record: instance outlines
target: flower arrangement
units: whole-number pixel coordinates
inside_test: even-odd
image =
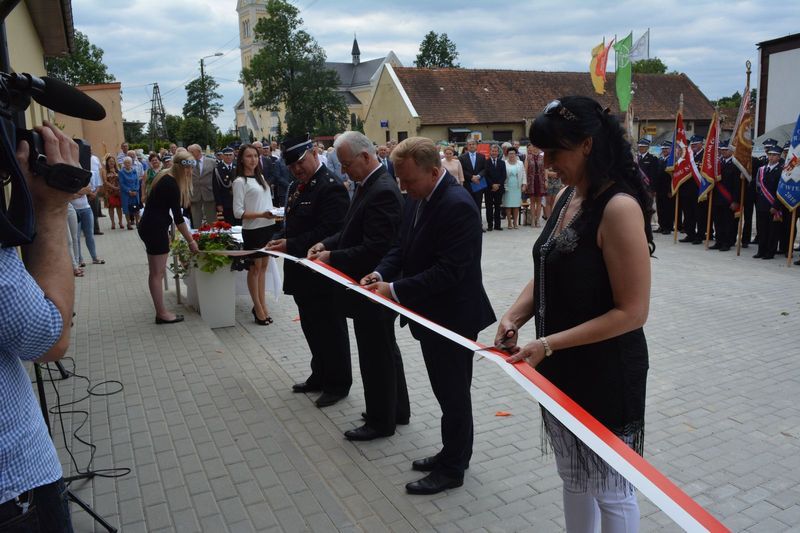
[[[195,267],[206,273],[213,273],[219,269],[232,264],[234,258],[223,255],[204,253],[192,255],[187,242],[180,238],[176,238],[171,245],[172,255],[178,258],[178,266],[170,265],[170,270],[181,276],[185,276],[190,268]],[[200,251],[225,250],[241,250],[241,244],[235,240],[231,232],[231,225],[223,221],[218,221],[213,224],[201,226],[192,236],[193,240],[197,243]]]

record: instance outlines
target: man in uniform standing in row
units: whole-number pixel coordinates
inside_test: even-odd
[[[661,154],[659,157],[659,172],[653,184],[656,197],[656,208],[659,226],[658,231],[662,234],[667,235],[671,233],[674,223],[674,199],[671,194],[671,188],[672,176],[667,170],[667,159],[672,149],[672,141],[664,141],[661,145]]]
[[[715,244],[709,248],[724,251],[729,251],[736,241],[737,226],[735,214],[739,207],[740,172],[733,161],[733,150],[728,141],[721,141],[720,146],[721,156],[720,160],[721,178],[717,183],[712,202],[712,214],[716,240]]]
[[[315,402],[319,408],[334,404],[349,394],[352,378],[348,330],[345,315],[339,311],[342,292],[340,288],[304,267],[284,260],[284,293],[293,295],[299,311],[301,326],[311,352],[311,374],[306,380],[293,386],[292,390],[299,393],[322,392]],[[349,204],[348,195],[341,183],[320,161],[308,135],[287,137],[283,145],[284,159],[296,180],[290,185],[283,229],[267,245],[268,249],[304,258],[311,246],[341,230]]]

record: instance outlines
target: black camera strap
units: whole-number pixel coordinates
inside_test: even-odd
[[[6,118],[0,118],[0,167],[8,173],[8,180],[11,192],[8,204],[6,208],[5,187],[2,188],[2,202],[0,202],[0,242],[4,248],[30,244],[35,236],[35,225],[32,200],[25,178],[16,158],[15,148],[16,144],[15,128]]]

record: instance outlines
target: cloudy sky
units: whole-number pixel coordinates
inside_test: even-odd
[[[670,70],[685,72],[711,100],[743,90],[745,60],[753,61],[753,86],[757,85],[757,43],[799,31],[800,2],[793,0],[765,2],[754,1],[631,1],[531,0],[520,2],[456,2],[440,4],[416,0],[393,2],[370,0],[296,0],[305,28],[326,51],[329,61],[349,61],[353,35],[357,34],[362,60],[385,56],[392,49],[405,66],[412,66],[421,40],[428,31],[445,32],[457,45],[462,67],[558,71],[588,71],[591,49],[605,38],[623,37],[633,30],[635,40],[650,27],[650,56],[662,58]],[[199,58],[221,51],[224,56],[205,59],[206,72],[219,81],[225,110],[216,122],[225,131],[234,123],[233,107],[243,93],[238,81],[240,65],[237,0],[72,0],[76,28],[105,51],[105,63],[123,87],[123,112],[126,120],[149,120],[152,83],[158,82],[167,113],[179,114],[185,99],[185,83],[199,76]],[[609,70],[614,69],[613,56],[609,61]]]

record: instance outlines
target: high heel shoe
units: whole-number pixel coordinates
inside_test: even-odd
[[[257,314],[254,307],[250,310],[254,318],[255,323],[259,325],[265,326],[270,324],[273,322],[272,321],[271,317],[267,316],[267,318],[262,320],[258,318]]]

